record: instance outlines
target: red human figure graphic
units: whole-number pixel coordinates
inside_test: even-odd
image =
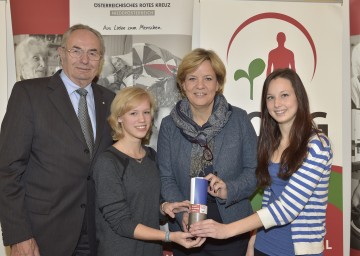
[[[278,47],[270,51],[268,56],[267,75],[268,75],[273,71],[276,69],[283,68],[289,68],[295,71],[296,71],[295,67],[295,63],[294,56],[293,52],[285,47],[286,35],[282,32],[278,32],[277,37]]]

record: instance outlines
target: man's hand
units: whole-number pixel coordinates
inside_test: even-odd
[[[11,251],[10,256],[40,256],[40,254],[38,246],[34,238],[31,238],[31,239],[15,244],[14,243],[11,247]]]

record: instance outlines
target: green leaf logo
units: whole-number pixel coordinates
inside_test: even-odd
[[[243,77],[248,79],[250,83],[250,99],[253,100],[253,83],[255,78],[259,76],[264,72],[265,68],[265,63],[262,59],[258,58],[256,59],[254,59],[249,65],[248,69],[248,73],[245,71],[241,69],[236,70],[234,74],[234,80],[236,81]]]

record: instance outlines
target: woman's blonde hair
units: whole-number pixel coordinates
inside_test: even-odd
[[[108,122],[112,130],[112,137],[114,141],[117,141],[124,137],[124,133],[121,125],[118,121],[118,118],[125,114],[127,112],[133,109],[144,101],[149,101],[150,105],[150,111],[153,118],[155,110],[155,103],[153,97],[150,92],[142,88],[131,86],[133,87],[128,87],[120,90],[115,97],[111,105],[110,111],[110,115],[108,118]],[[150,138],[151,132],[152,122],[147,134],[143,140],[143,143],[147,143]]]
[[[186,96],[182,89],[182,85],[185,80],[187,75],[195,71],[204,61],[208,60],[210,63],[216,75],[217,80],[219,87],[217,93],[222,94],[224,89],[224,87],[226,80],[226,70],[225,66],[223,62],[220,58],[214,51],[201,48],[196,48],[186,55],[182,60],[178,68],[177,75],[177,84],[183,98]]]

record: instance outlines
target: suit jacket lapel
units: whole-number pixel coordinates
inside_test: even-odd
[[[94,97],[96,113],[96,136],[94,152],[95,155],[95,153],[99,147],[105,125],[107,121],[107,104],[108,104],[105,100],[102,92],[99,87],[99,85],[93,83],[92,86]]]
[[[64,121],[84,145],[86,148],[87,144],[83,135],[79,121],[69,97],[68,93],[60,77],[58,71],[51,79],[48,88],[50,88],[49,98],[52,102],[57,110]]]

